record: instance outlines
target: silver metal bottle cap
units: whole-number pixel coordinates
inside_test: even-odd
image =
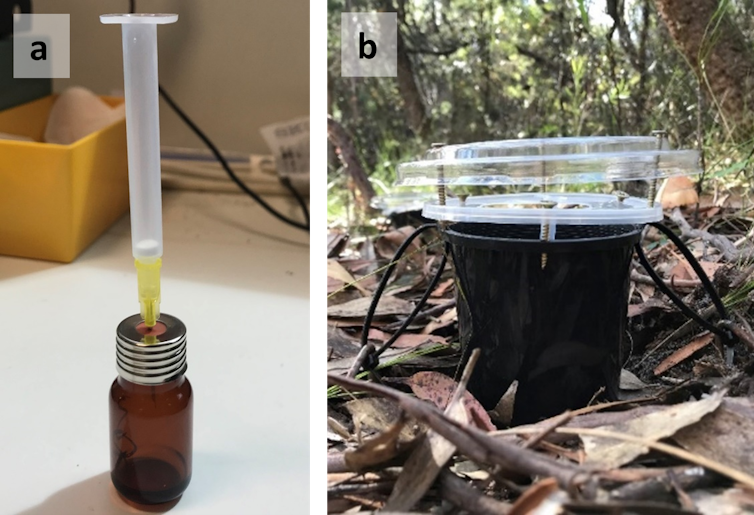
[[[173,380],[185,373],[187,368],[186,353],[186,327],[180,320],[162,312],[155,328],[145,333],[143,321],[140,315],[134,315],[125,319],[118,325],[116,333],[116,368],[119,375],[130,382],[146,385],[162,384]]]

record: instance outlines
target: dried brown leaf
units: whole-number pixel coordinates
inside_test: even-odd
[[[646,302],[654,296],[656,289],[653,285],[651,285],[640,283],[636,283],[636,290],[639,294],[643,302]]]
[[[425,343],[447,343],[445,338],[439,336],[410,333],[405,333],[400,335],[396,341],[392,344],[391,348],[413,348]],[[373,328],[369,331],[368,339],[384,342],[388,340],[391,335],[377,329]]]
[[[705,332],[691,341],[683,347],[675,351],[660,363],[654,370],[654,375],[658,376],[687,359],[713,341],[714,337],[713,333]]]
[[[341,329],[334,327],[328,326],[327,337],[328,355],[330,359],[348,358],[356,356],[360,349],[359,342],[351,338]]]
[[[363,321],[356,319],[328,319],[328,328],[363,328]],[[372,326],[380,327],[388,325],[388,321],[373,320]]]
[[[403,511],[411,509],[423,496],[432,484],[440,471],[456,451],[456,446],[448,440],[430,429],[411,454],[404,465],[404,470],[398,480],[384,508],[387,511]],[[451,419],[464,424],[469,423],[469,415],[462,402],[455,403],[447,409],[445,414]]]
[[[405,380],[417,397],[435,404],[440,410],[445,410],[457,387],[457,383],[449,377],[437,372],[428,371],[417,373]],[[468,414],[468,419],[474,422],[481,430],[492,431],[497,430],[489,416],[482,406],[471,393],[465,392],[462,399],[463,404]]]
[[[343,251],[349,239],[349,235],[347,234],[336,232],[328,232],[327,239],[327,254],[328,258],[336,256]]]
[[[333,293],[329,291],[330,283],[329,279],[334,279],[350,286],[357,288],[360,292],[366,296],[370,296],[372,294],[363,286],[335,259],[328,259],[327,269],[328,285],[328,293]]]
[[[625,369],[621,369],[621,372],[619,382],[619,389],[624,390],[631,391],[642,390],[648,386],[648,385],[639,379],[636,375],[629,371]]]
[[[436,298],[438,297],[442,297],[446,292],[454,283],[454,279],[450,278],[440,283],[432,293],[431,296]]]
[[[400,410],[395,404],[385,399],[374,397],[366,397],[346,402],[345,407],[351,415],[355,426],[360,427],[362,431],[378,433],[387,432],[400,418]],[[413,425],[405,425],[398,435],[401,441],[410,441],[419,434],[417,428]]]
[[[337,291],[342,289],[346,285],[343,281],[329,277],[327,279],[327,293],[330,294]]]
[[[718,269],[724,266],[724,263],[705,261],[699,260],[699,264],[707,276],[712,279]],[[696,278],[696,273],[686,259],[681,259],[679,264],[686,268],[687,274],[691,279]]]
[[[719,492],[711,492],[703,490],[699,490],[695,491],[690,494],[699,512],[703,515],[741,515],[754,513],[754,493],[740,488],[732,488]]]
[[[632,304],[628,306],[628,319],[645,313],[653,309],[657,309],[670,310],[669,306],[663,301],[659,299],[654,298],[650,298],[645,301],[638,304]]]
[[[390,231],[379,236],[374,242],[374,247],[377,253],[382,257],[386,259],[391,259],[401,244],[414,232],[415,228],[411,226],[406,226],[398,229]],[[417,252],[420,248],[420,241],[417,237],[409,246],[404,255],[405,257],[398,265],[398,269],[397,273],[399,276],[406,263],[411,263],[420,270],[424,263],[424,252]]]
[[[406,422],[405,418],[401,418],[384,432],[379,434],[374,437],[364,441],[359,447],[345,451],[344,455],[345,463],[349,470],[358,471],[362,471],[390,461],[407,450],[411,443],[404,443],[401,437]]]
[[[698,422],[706,415],[717,409],[723,399],[724,391],[718,391],[700,400],[674,405],[662,410],[638,417],[613,425],[602,426],[596,429],[625,434],[645,440],[654,442],[671,436],[681,429]],[[634,442],[582,435],[582,439],[587,457],[586,463],[609,469],[617,468],[629,463],[649,450],[647,446]]]
[[[536,483],[525,491],[517,500],[513,505],[508,515],[559,515],[562,513],[563,503],[569,499],[567,493],[561,490],[556,479],[552,478],[547,478]]]
[[[679,444],[690,451],[710,459],[714,459],[749,474],[754,476],[754,457],[751,452],[754,447],[754,399],[748,398],[725,398],[718,409],[705,417],[698,423],[679,431],[673,438]]]
[[[518,385],[518,381],[514,380],[500,400],[492,411],[492,414],[500,425],[505,426],[509,426],[512,422],[513,412]]]
[[[372,301],[371,297],[362,297],[364,298],[355,299],[342,304],[335,305],[328,307],[328,317],[339,318],[361,318],[365,317]],[[383,296],[378,304],[374,316],[406,315],[410,313],[413,308],[413,303],[396,297]]]
[[[439,317],[429,322],[422,331],[422,334],[431,334],[439,329],[444,328],[448,326],[453,324],[457,319],[457,310],[454,306],[454,308],[450,309],[444,313]]]
[[[684,262],[686,261],[681,258],[670,270],[668,274],[668,280],[672,281],[683,280],[690,280],[694,278],[693,271],[689,272],[689,269],[686,265],[688,264]]]

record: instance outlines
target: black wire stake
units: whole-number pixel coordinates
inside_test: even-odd
[[[423,296],[407,319],[403,323],[399,329],[377,350],[368,340],[368,334],[378,303],[399,260],[414,240],[422,233],[430,229],[437,228],[437,224],[429,223],[419,227],[399,246],[384,273],[374,293],[362,327],[361,349],[346,377],[355,377],[363,365],[366,370],[373,370],[379,365],[379,356],[392,345],[411,323],[437,284],[447,261],[447,253],[444,252],[440,265]]]

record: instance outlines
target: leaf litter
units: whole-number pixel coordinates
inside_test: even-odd
[[[348,438],[328,440],[328,496],[330,513],[448,513],[517,514],[624,513],[628,514],[693,513],[722,515],[754,512],[754,351],[744,340],[734,344],[731,361],[718,338],[688,321],[646,277],[643,269],[633,264],[628,315],[630,356],[621,373],[621,401],[599,403],[526,426],[509,426],[516,390],[512,388],[493,413],[488,413],[457,380],[460,359],[453,273],[448,268],[416,320],[383,356],[376,372],[361,372],[354,380],[344,377],[360,348],[361,323],[380,275],[368,275],[360,287],[347,283],[347,273],[357,281],[366,275],[358,270],[379,270],[410,230],[402,228],[373,246],[375,262],[368,266],[351,251],[346,259],[330,256],[344,268],[329,267],[346,288],[360,296],[329,306],[329,373],[329,411],[337,413]],[[382,298],[368,339],[378,345],[388,339],[419,300],[437,265],[442,248],[427,238],[393,280],[394,294]],[[754,268],[746,261],[728,261],[710,242],[689,245],[720,293],[739,330],[744,332],[754,318]],[[715,313],[687,262],[668,241],[659,238],[644,243],[650,260],[669,286],[706,319],[714,320]],[[706,226],[728,230],[731,241],[742,236],[730,232],[734,224],[713,223],[737,215],[728,208],[701,209]],[[741,252],[752,247],[744,241]]]

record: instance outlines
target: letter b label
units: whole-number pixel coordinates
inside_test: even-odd
[[[375,58],[374,57],[377,52],[377,48],[374,41],[365,39],[365,35],[364,32],[360,32],[359,51],[359,58],[362,59],[364,58],[369,59]],[[365,52],[365,47],[371,46],[371,50],[369,53]]]
[[[397,77],[397,13],[341,13],[341,75],[345,77]]]

